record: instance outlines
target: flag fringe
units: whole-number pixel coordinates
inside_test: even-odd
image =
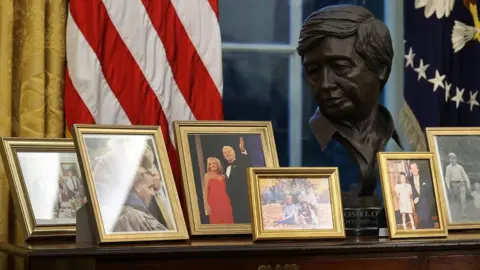
[[[400,124],[404,132],[405,136],[408,140],[408,144],[412,146],[414,151],[420,152],[427,151],[427,147],[425,135],[413,112],[407,103],[408,102],[404,102],[404,106],[400,111],[399,118]]]
[[[70,132],[68,128],[65,128],[65,138],[72,138],[72,134]]]

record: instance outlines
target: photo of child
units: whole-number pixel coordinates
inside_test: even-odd
[[[480,160],[478,155],[480,139],[477,135],[455,135],[450,135],[434,136],[432,142],[432,148],[436,155],[444,192],[444,196],[447,208],[447,216],[450,224],[454,226],[468,226],[468,224],[478,224],[480,221],[480,172],[478,164]]]
[[[415,225],[413,216],[414,210],[414,206],[412,196],[412,189],[411,184],[407,183],[407,179],[405,173],[401,172],[399,174],[399,183],[395,185],[395,190],[399,199],[400,211],[402,218],[403,228],[407,230],[406,219],[407,214],[410,222],[411,229],[415,230]]]

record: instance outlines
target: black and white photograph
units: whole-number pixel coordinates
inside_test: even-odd
[[[446,203],[449,224],[456,226],[480,225],[480,131],[477,135],[456,134],[446,135],[431,135],[431,149],[436,155],[441,182],[444,188],[444,195]]]

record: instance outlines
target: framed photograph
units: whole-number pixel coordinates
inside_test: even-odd
[[[175,123],[175,134],[183,179],[183,183],[191,233],[193,235],[221,234],[225,235],[234,234],[251,234],[250,206],[248,196],[247,167],[279,167],[271,122],[202,121],[180,121]]]
[[[338,169],[326,167],[310,168],[249,168],[249,196],[252,207],[252,221],[253,240],[276,239],[301,239],[344,238],[345,234]]]
[[[426,128],[429,150],[435,154],[439,175],[438,179],[443,188],[443,196],[445,200],[448,225],[448,230],[471,229],[480,229],[480,128],[466,127],[457,127],[453,128]]]
[[[76,211],[86,203],[86,196],[84,190],[84,182],[81,177],[74,145],[72,139],[43,139],[21,138],[10,138],[4,137],[1,141],[1,152],[4,165],[9,181],[10,190],[14,201],[16,212],[22,216],[25,239],[40,237],[74,236],[76,231]]]
[[[389,229],[389,237],[395,238],[436,237],[442,237],[447,236],[448,231],[444,211],[444,203],[442,193],[442,187],[437,180],[437,171],[435,165],[435,158],[433,153],[411,152],[407,153],[379,152],[378,156],[385,210]]]
[[[156,126],[132,126],[74,125],[74,135],[81,168],[85,178],[90,216],[94,218],[96,235],[98,243],[111,242],[178,240],[188,239],[188,233],[176,189],[165,144],[160,127]]]

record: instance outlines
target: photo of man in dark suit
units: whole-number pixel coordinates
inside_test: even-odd
[[[427,229],[434,228],[433,216],[437,216],[435,205],[436,204],[433,187],[432,178],[428,173],[422,172],[416,162],[411,162],[409,168],[411,174],[408,178],[409,183],[412,187],[412,193],[413,201],[415,205],[415,209],[419,219],[419,223],[417,226],[418,229]]]
[[[230,134],[215,133],[213,134],[189,134],[188,138],[194,179],[196,198],[200,216],[200,224],[229,226],[235,224],[247,225],[251,222],[247,175],[247,167],[265,167],[267,163],[264,151],[261,134],[242,133]]]
[[[240,136],[239,148],[241,152],[237,154],[232,146],[228,145],[223,146],[222,151],[225,162],[224,169],[225,167],[225,175],[227,179],[226,186],[227,193],[230,198],[234,220],[235,223],[250,223],[250,210],[248,198],[248,188],[246,180],[247,178],[246,173],[246,169],[251,166],[251,162],[244,144],[243,138]]]

